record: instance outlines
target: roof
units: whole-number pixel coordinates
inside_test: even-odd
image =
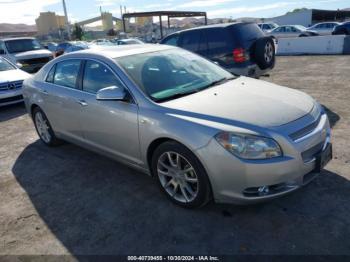
[[[71,54],[73,56],[76,54],[81,54],[79,55],[87,54],[89,55],[94,54],[101,55],[112,58],[124,57],[125,56],[140,54],[144,53],[155,52],[159,51],[172,49],[177,48],[171,46],[155,44],[144,44],[140,45],[136,45],[114,46],[100,46],[85,50],[72,53]],[[70,55],[69,53],[67,56]]]
[[[217,28],[225,28],[236,25],[245,24],[250,24],[254,22],[235,22],[233,23],[223,23],[219,24],[207,25],[191,28],[175,32],[174,34],[187,31],[198,30],[202,29]]]

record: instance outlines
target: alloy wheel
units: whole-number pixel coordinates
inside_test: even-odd
[[[265,46],[265,50],[264,57],[266,62],[269,63],[272,61],[274,53],[273,47],[271,43],[269,42],[267,42]]]
[[[49,127],[47,121],[41,112],[37,112],[35,115],[35,122],[37,129],[39,135],[42,140],[46,143],[50,143],[51,139],[51,136],[49,132]]]
[[[164,153],[159,157],[157,165],[157,170],[158,176],[162,186],[169,195],[174,199],[182,203],[188,203],[192,201],[197,197],[199,189],[199,181],[195,170],[193,167],[185,157],[178,153],[169,151]]]

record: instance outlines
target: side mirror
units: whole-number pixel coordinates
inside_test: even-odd
[[[102,89],[97,92],[96,98],[97,100],[106,101],[125,101],[126,99],[126,93],[124,88],[115,86],[111,86]]]
[[[4,55],[5,54],[5,50],[1,49],[0,50],[0,55]]]

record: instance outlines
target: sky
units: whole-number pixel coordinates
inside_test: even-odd
[[[258,17],[272,17],[285,14],[286,12],[294,9],[303,7],[321,9],[337,9],[350,8],[350,0],[308,0],[306,1],[296,0],[197,0],[102,0],[66,0],[68,15],[71,22],[79,21],[97,16],[101,5],[102,10],[112,12],[114,16],[120,17],[120,5],[126,6],[128,12],[164,10],[195,11],[206,11],[209,18],[219,18]],[[53,11],[59,14],[63,14],[62,0],[0,0],[0,23],[16,23],[35,24],[35,18],[37,18],[40,12],[47,11]]]

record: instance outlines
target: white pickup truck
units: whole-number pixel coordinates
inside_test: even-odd
[[[51,60],[53,57],[52,53],[41,46],[39,42],[35,38],[25,37],[20,38],[8,38],[0,39],[0,56],[3,56],[13,63],[18,65],[23,70],[30,73],[34,73],[38,71],[41,67]]]

